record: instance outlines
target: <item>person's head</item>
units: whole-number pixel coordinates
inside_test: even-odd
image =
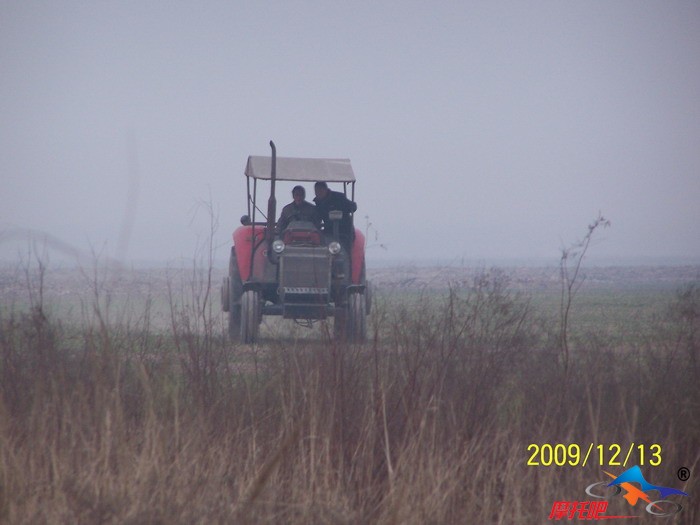
[[[293,199],[296,204],[299,204],[304,201],[305,197],[305,190],[303,186],[297,185],[292,189],[292,193]]]
[[[315,194],[318,199],[321,200],[325,199],[329,192],[329,190],[326,182],[320,181],[315,183],[314,188]]]

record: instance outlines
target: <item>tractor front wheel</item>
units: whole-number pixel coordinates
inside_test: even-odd
[[[255,343],[258,340],[259,326],[261,319],[261,314],[260,293],[255,290],[248,290],[243,293],[241,300],[240,335],[240,342],[247,344]]]
[[[342,341],[346,339],[346,330],[347,308],[337,308],[334,318],[333,329],[334,339],[337,341]]]

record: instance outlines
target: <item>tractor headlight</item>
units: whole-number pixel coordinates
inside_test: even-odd
[[[272,249],[274,253],[279,254],[280,254],[284,251],[285,247],[285,245],[283,241],[279,239],[276,240],[272,242]]]
[[[328,246],[329,251],[332,255],[336,255],[341,252],[341,247],[340,243],[336,241],[332,241]]]

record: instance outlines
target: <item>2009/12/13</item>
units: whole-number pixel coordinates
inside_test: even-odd
[[[526,449],[532,453],[527,462],[527,466],[575,466],[585,466],[590,459],[598,459],[598,466],[625,466],[629,461],[633,451],[637,451],[639,460],[634,463],[641,465],[660,466],[662,459],[662,447],[658,444],[653,444],[649,446],[642,444],[635,445],[634,443],[624,449],[626,453],[622,455],[623,447],[615,443],[608,445],[601,444],[595,445],[591,443],[587,449],[586,454],[582,457],[581,446],[575,443],[567,445],[563,444],[541,444],[532,443]],[[594,449],[593,457],[589,458]]]

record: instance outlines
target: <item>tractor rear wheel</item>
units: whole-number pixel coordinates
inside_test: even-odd
[[[222,306],[225,312],[228,312],[228,325],[229,339],[236,342],[240,336],[241,326],[241,301],[243,293],[243,287],[236,258],[235,247],[232,246],[229,264],[229,277],[224,279],[224,286],[227,287],[227,292],[222,291]]]
[[[261,316],[260,293],[255,290],[248,290],[243,293],[241,301],[240,334],[240,342],[247,344],[255,343],[257,341]]]
[[[229,303],[230,289],[230,277],[224,277],[223,282],[221,288],[221,307],[224,312],[229,312],[229,308],[230,302]]]
[[[366,317],[366,310],[367,302],[363,291],[349,294],[347,308],[345,328],[348,342],[361,343],[365,341],[367,332]]]
[[[373,294],[373,288],[371,282],[367,280],[365,286],[366,311],[367,316],[371,313]]]

